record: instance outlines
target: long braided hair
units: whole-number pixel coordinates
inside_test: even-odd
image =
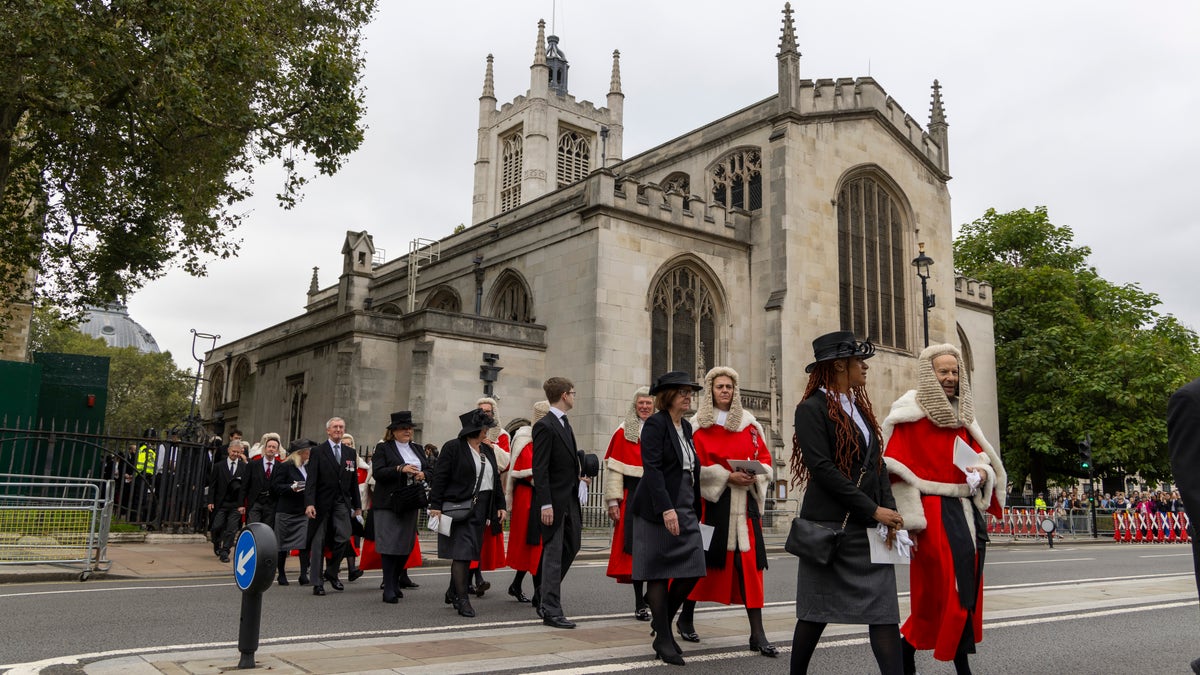
[[[833,360],[817,363],[810,375],[802,400],[806,400],[818,389],[822,387],[831,394],[826,396],[828,417],[834,422],[836,430],[834,461],[840,471],[849,478],[864,449],[859,450],[858,435],[853,419],[845,413],[836,395],[832,395],[837,383]],[[811,476],[803,457],[803,451],[799,444],[798,435],[794,432],[792,442],[792,455],[790,463],[793,486],[804,487]],[[880,439],[880,429],[865,387],[855,387],[851,389],[854,400],[876,437]],[[879,469],[883,467],[882,453],[879,454]]]

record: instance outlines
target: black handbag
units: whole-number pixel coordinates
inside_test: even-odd
[[[827,565],[831,563],[839,546],[849,519],[850,512],[848,510],[840,528],[836,530],[832,528],[799,516],[794,517],[785,544],[785,550],[791,554],[816,564]],[[865,461],[855,488],[859,488],[866,471]]]
[[[441,511],[443,515],[448,517],[453,521],[457,522],[466,520],[470,515],[477,501],[479,492],[482,482],[484,471],[484,459],[482,455],[480,457],[480,468],[476,484],[471,499],[458,502],[444,502]]]
[[[424,508],[428,505],[428,499],[425,482],[421,481],[416,481],[407,485],[402,486],[392,491],[388,506],[389,510],[396,512],[401,512]]]

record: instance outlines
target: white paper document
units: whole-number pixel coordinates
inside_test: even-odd
[[[443,535],[449,536],[452,523],[453,522],[451,518],[442,516],[430,516],[427,526],[428,529]]]
[[[753,460],[729,460],[729,464],[732,470],[743,469],[748,472],[755,475],[761,475],[767,472],[760,462]]]
[[[701,522],[699,526],[701,533],[703,545],[703,549],[707,551],[711,545],[715,527]]]
[[[956,437],[953,452],[953,463],[965,473],[967,468],[974,468],[981,467],[986,465],[985,457],[977,452],[960,437]]]
[[[874,526],[867,526],[867,533],[870,549],[871,562],[875,564],[911,564],[911,559],[900,555],[896,547],[888,548],[884,539],[880,537]]]

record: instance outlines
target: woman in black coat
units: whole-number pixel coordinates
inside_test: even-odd
[[[419,505],[415,502],[405,508],[394,503],[394,495],[400,490],[416,484],[421,491],[425,489],[425,464],[423,447],[412,442],[414,423],[410,410],[392,413],[383,441],[377,444],[372,459],[372,474],[375,480],[372,504],[375,548],[380,555],[383,578],[383,603],[395,604],[403,595],[399,582],[406,562],[417,542]]]
[[[273,526],[279,548],[278,585],[289,585],[285,572],[286,560],[291,550],[299,550],[300,569],[299,584],[305,586],[308,582],[309,557],[306,545],[309,519],[305,513],[304,485],[307,478],[306,466],[311,449],[316,443],[308,439],[298,439],[289,444],[287,460],[278,463],[272,475],[269,488],[273,496],[277,499],[275,519]]]
[[[452,603],[461,616],[475,617],[467,591],[467,579],[471,561],[479,559],[483,540],[483,528],[488,525],[495,531],[501,529],[507,516],[495,455],[491,447],[484,442],[484,434],[492,422],[490,414],[477,408],[459,416],[462,427],[457,438],[446,442],[442,447],[432,479],[429,500],[430,517],[444,518],[442,511],[446,504],[473,500],[471,511],[467,518],[452,523],[449,535],[438,534],[438,558],[452,560],[451,573],[454,589],[453,598],[448,591],[446,603]]]
[[[682,372],[672,371],[660,377],[651,389],[657,411],[645,421],[641,435],[643,474],[628,507],[633,513],[632,579],[646,582],[646,599],[652,615],[655,657],[675,665],[683,665],[682,652],[672,635],[671,626],[675,615],[700,577],[707,573],[697,510],[701,502],[699,477],[700,467],[692,442],[690,425],[683,417],[690,408],[692,394],[702,388]]]
[[[799,558],[796,608],[798,621],[794,633],[791,673],[806,673],[814,650],[827,623],[868,624],[871,647],[883,675],[901,675],[903,668],[895,574],[893,565],[871,563],[868,538],[879,523],[887,526],[893,533],[902,526],[882,459],[880,432],[865,389],[868,358],[875,352],[870,342],[858,342],[850,331],[838,331],[814,339],[815,361],[805,368],[810,376],[802,402],[797,407],[792,461],[793,482],[806,488],[799,516],[836,530],[845,528],[833,559],[827,566]]]

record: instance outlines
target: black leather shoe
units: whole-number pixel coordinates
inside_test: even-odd
[[[778,656],[778,649],[772,645],[764,638],[760,640],[752,636],[749,641],[749,650],[760,652],[763,656],[774,657]]]
[[[686,665],[681,655],[675,651],[667,641],[660,638],[656,638],[652,645],[655,652],[655,658],[671,665]]]
[[[695,631],[694,626],[684,627],[677,622],[676,626],[678,630],[680,637],[686,641],[697,643],[701,641],[698,635]]]
[[[405,589],[405,588],[414,589],[419,588],[419,584],[415,583],[410,578],[406,577],[399,581],[398,588]]]
[[[447,590],[444,597],[445,604],[453,604],[456,602],[456,598],[455,593],[451,590]]]
[[[325,596],[326,593],[322,585],[317,585],[313,587],[313,595],[318,596]]]
[[[385,594],[382,599],[383,603],[393,604],[397,604],[399,600],[399,596],[389,596]]]
[[[465,597],[456,601],[455,606],[460,616],[469,618],[473,618],[476,616],[476,612],[471,605],[468,597]]]
[[[330,586],[335,590],[340,591],[344,591],[344,585],[336,576],[332,576],[327,573],[324,575],[324,579],[329,582]]]
[[[575,622],[569,620],[562,616],[543,616],[543,623],[548,626],[563,629],[572,629],[576,627]]]
[[[230,559],[228,553],[222,552],[219,559],[221,563],[229,563]]]
[[[289,585],[289,582],[285,575],[281,574],[278,575],[277,580],[278,585],[285,586]]]
[[[348,581],[353,582],[362,577],[364,573],[361,569],[357,569],[348,571]]]
[[[510,586],[507,591],[510,596],[514,598],[520,603],[526,603],[530,602],[530,598],[524,595],[521,589],[517,587]]]
[[[310,581],[307,572],[302,572],[299,577],[298,584],[302,586],[308,585]]]
[[[490,589],[492,584],[485,580],[478,583],[475,587],[475,595],[478,597],[483,597],[486,591]]]
[[[635,610],[634,616],[636,620],[641,621],[651,621],[652,617],[648,609],[644,607]]]

